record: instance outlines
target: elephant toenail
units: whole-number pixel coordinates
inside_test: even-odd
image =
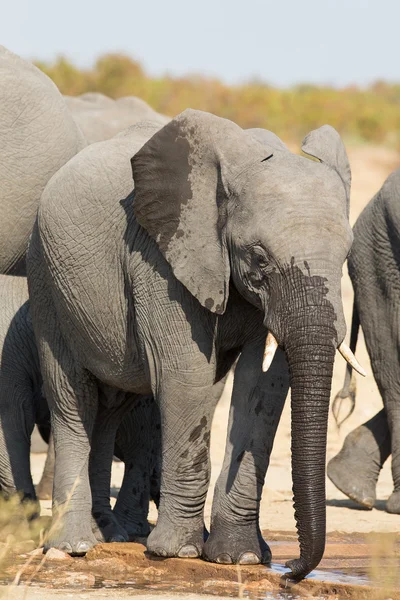
[[[244,565],[251,565],[258,564],[260,563],[260,559],[255,553],[251,552],[244,552],[240,557],[238,563]]]
[[[168,557],[168,554],[166,550],[164,549],[155,549],[150,551],[151,553],[157,556],[164,557]]]
[[[192,544],[189,544],[184,546],[180,549],[178,553],[178,557],[183,558],[196,558],[200,555],[199,554],[197,547]]]
[[[90,543],[85,541],[82,541],[77,544],[75,554],[86,554],[89,550],[91,547]]]
[[[226,553],[222,553],[224,554],[220,554],[216,559],[216,562],[219,564],[233,564],[233,561],[230,555]]]
[[[58,546],[58,549],[66,553],[71,554],[72,554],[72,547],[68,542],[64,542]]]
[[[362,505],[363,503],[364,507],[372,510],[375,504],[375,499],[370,497],[367,497],[362,500]]]

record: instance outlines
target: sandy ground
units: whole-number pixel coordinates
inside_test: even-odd
[[[163,600],[216,600],[216,595],[211,596],[183,593],[185,594],[132,594],[132,590],[123,590],[119,591],[113,590],[92,590],[86,593],[77,590],[73,590],[69,593],[65,591],[45,589],[41,588],[37,589],[33,588],[18,588],[12,590],[9,594],[5,593],[4,600],[47,600],[49,599],[68,600],[72,598],[76,600],[109,599],[125,598],[130,597],[136,600],[159,600],[161,596]],[[223,600],[225,598],[228,600],[229,596],[218,596],[218,599]]]
[[[261,512],[261,527],[265,529],[295,531],[292,501],[290,462],[290,403],[287,401],[275,442],[263,496]],[[389,460],[383,470],[379,481],[376,507],[371,511],[360,510],[328,481],[327,486],[327,523],[328,531],[360,532],[377,531],[400,531],[400,516],[387,514],[384,510],[384,501],[390,494],[393,488]],[[351,205],[351,219],[352,225],[360,212],[380,187],[390,172],[400,165],[399,157],[394,152],[381,148],[360,147],[349,149],[353,178]],[[365,379],[357,377],[358,392],[356,409],[339,433],[331,419],[329,428],[328,447],[328,460],[340,450],[345,436],[348,432],[365,421],[381,409],[382,403],[373,378],[363,340],[360,340],[357,350],[357,358],[368,371],[368,375]],[[212,431],[212,483],[206,506],[206,519],[210,517],[212,491],[222,463],[224,451],[232,381],[230,377],[216,411]],[[351,283],[344,267],[343,293],[346,321],[350,325],[353,297]],[[345,363],[339,355],[336,361],[332,390],[333,397],[342,385],[345,368]],[[41,454],[32,454],[32,468],[35,481],[39,479],[45,456]],[[123,468],[122,463],[113,463],[112,486],[118,488],[122,480]],[[43,514],[49,514],[50,502],[43,502]],[[156,519],[155,509],[151,509],[151,518]]]

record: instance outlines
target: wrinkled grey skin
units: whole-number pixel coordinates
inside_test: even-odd
[[[7,498],[19,491],[25,499],[36,500],[36,495],[30,471],[30,440],[35,422],[41,430],[49,427],[50,415],[46,400],[42,394],[42,382],[40,374],[39,362],[29,309],[27,283],[25,278],[0,275],[0,424],[0,489]]]
[[[43,395],[38,353],[31,319],[26,278],[0,275],[0,484],[0,489],[5,498],[19,493],[23,500],[34,500],[38,497],[51,497],[54,465],[54,450],[50,433],[50,414],[47,402]],[[125,463],[125,476],[116,505],[115,516],[110,509],[110,476],[99,452],[92,462],[91,479],[93,498],[94,529],[98,540],[123,541],[148,535],[149,531],[147,520],[148,506],[150,495],[158,502],[159,492],[159,445],[160,429],[158,411],[152,397],[129,398],[129,405],[134,407],[134,413],[126,415],[118,431],[116,441],[116,453]],[[50,442],[43,477],[36,491],[33,486],[30,468],[30,441],[35,422],[45,442]]]
[[[259,502],[272,444],[290,382],[292,389],[292,455],[294,496],[301,551],[301,558],[288,563],[295,577],[302,578],[320,562],[325,545],[325,463],[328,408],[335,351],[345,334],[340,284],[343,264],[353,239],[348,221],[349,163],[339,134],[327,125],[308,134],[302,149],[323,161],[319,162],[292,154],[271,134],[263,143],[233,123],[200,111],[186,110],[161,129],[135,127],[123,137],[89,146],[57,173],[44,192],[29,252],[28,270],[34,326],[38,340],[46,392],[52,410],[56,452],[54,499],[62,505],[78,473],[82,480],[71,501],[64,535],[48,543],[81,554],[96,543],[89,528],[76,527],[90,515],[88,464],[89,449],[96,432],[97,389],[107,385],[135,393],[153,393],[160,407],[162,428],[162,472],[158,523],[148,538],[148,551],[161,556],[203,557],[214,562],[266,563],[272,558],[258,525]],[[209,481],[209,438],[215,402],[214,385],[228,370],[241,352],[235,373],[226,456],[215,494],[210,535],[204,544],[203,510]],[[261,368],[267,328],[272,331],[281,345],[267,374]],[[135,192],[131,192],[129,158],[131,155]]]
[[[362,212],[354,227],[354,242],[348,262],[349,271],[355,294],[355,306],[353,310],[353,321],[358,319],[362,327],[374,377],[383,400],[384,408],[370,420],[349,434],[340,453],[329,462],[328,476],[344,493],[367,508],[372,508],[376,498],[376,485],[380,471],[386,459],[392,453],[392,470],[394,489],[386,504],[386,511],[400,514],[400,367],[399,360],[400,338],[399,300],[400,288],[400,168],[389,176],[379,191]]]
[[[0,171],[0,273],[22,274],[25,270],[25,255],[30,234],[33,226],[40,197],[46,184],[53,174],[74,155],[86,145],[83,135],[73,120],[64,100],[52,81],[31,63],[24,60],[0,46],[0,146],[1,150]]]
[[[89,143],[101,141],[109,139],[118,133],[135,124],[141,121],[151,121],[159,123],[161,127],[171,119],[153,110],[148,104],[141,99],[136,97],[124,97],[114,100],[102,94],[93,92],[83,94],[78,97],[64,96],[65,100],[75,121],[84,134]]]

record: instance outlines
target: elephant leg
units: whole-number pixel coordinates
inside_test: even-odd
[[[36,493],[38,498],[42,500],[47,500],[52,498],[52,494],[54,475],[54,471],[55,457],[53,436],[50,430],[50,433],[48,443],[49,444],[44,468],[41,479],[39,483],[36,487]]]
[[[391,452],[391,444],[389,427],[385,409],[383,409],[371,419],[347,435],[342,448],[338,454],[329,461],[327,468],[327,475],[337,488],[350,498],[366,508],[372,509],[376,499],[376,486],[380,471]]]
[[[386,510],[391,513],[400,514],[400,368],[398,351],[400,344],[400,331],[397,326],[397,322],[393,324],[393,319],[398,317],[397,311],[393,314],[390,308],[397,305],[397,297],[380,300],[385,310],[381,315],[381,319],[371,319],[373,324],[379,323],[376,328],[367,323],[361,322],[375,380],[382,398],[387,418],[388,430],[384,430],[385,444],[385,454],[392,454],[392,472],[394,487],[394,491],[387,501]],[[381,326],[385,323],[394,325],[391,326]]]
[[[90,448],[98,404],[98,395],[97,384],[93,377],[75,361],[60,337],[59,330],[48,314],[46,319],[47,333],[46,343],[41,339],[39,344],[45,393],[51,412],[51,427],[53,434],[55,453],[55,464],[53,494],[53,523],[48,539],[45,544],[45,550],[55,547],[74,555],[82,555],[97,543],[91,527],[91,517],[92,501],[88,470]]]
[[[198,370],[192,364],[192,370],[186,369],[171,374],[163,373],[158,397],[162,427],[162,467],[160,501],[157,524],[148,537],[147,547],[149,552],[164,557],[172,557],[193,558],[201,555],[204,539],[204,506],[209,485],[210,469],[209,448],[211,423],[216,402],[213,387],[213,371],[208,363]]]
[[[259,525],[259,509],[264,481],[275,436],[289,387],[289,377],[285,354],[278,348],[271,366],[266,373],[262,373],[261,368],[265,340],[261,343],[247,347],[242,352],[235,373],[226,449],[223,467],[215,488],[212,511],[210,534],[204,546],[203,557],[207,560],[220,563],[237,563],[246,564],[269,563],[271,559],[270,549],[263,539]]]
[[[24,501],[33,501],[35,504],[27,514],[32,518],[40,515],[40,507],[36,500],[36,495],[32,479],[30,467],[30,440],[34,426],[33,402],[32,389],[28,382],[20,383],[2,379],[0,383],[0,411],[0,487],[3,497],[8,498],[18,493]]]
[[[147,520],[150,497],[158,499],[160,484],[160,470],[159,466],[160,458],[161,428],[159,410],[153,396],[143,396],[135,405],[133,409],[125,416],[117,432],[116,445],[116,454],[125,464],[124,477],[114,510],[118,520],[128,533],[130,541],[134,541],[148,536],[150,532],[150,527]]]
[[[127,402],[134,400],[133,396],[117,391],[115,404],[110,408],[100,401],[92,441],[89,465],[89,472],[92,495],[92,513],[94,521],[94,532],[98,541],[113,542],[127,542],[129,537],[127,532],[111,508],[110,501],[110,486],[112,461],[117,430],[127,410]]]
[[[393,492],[387,501],[386,506],[387,512],[396,514],[400,514],[400,385],[395,385],[391,390],[390,397],[384,396],[384,402],[387,415],[390,433],[392,461],[392,473],[394,488]]]

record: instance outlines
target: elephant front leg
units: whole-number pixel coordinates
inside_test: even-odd
[[[148,551],[158,556],[169,557],[195,558],[201,555],[204,541],[205,530],[204,523],[204,506],[209,485],[210,469],[209,448],[211,423],[216,401],[213,385],[213,373],[209,371],[200,373],[163,375],[159,397],[162,428],[162,467],[160,501],[157,525],[149,535],[147,545]]]
[[[261,371],[264,341],[261,343],[244,349],[238,363],[235,373],[226,449],[223,467],[215,488],[212,511],[210,535],[203,549],[203,558],[213,562],[228,564],[236,563],[245,564],[269,563],[271,559],[270,549],[263,539],[259,525],[259,509],[263,485],[275,435],[289,387],[288,369],[284,353],[279,348],[267,374]]]

